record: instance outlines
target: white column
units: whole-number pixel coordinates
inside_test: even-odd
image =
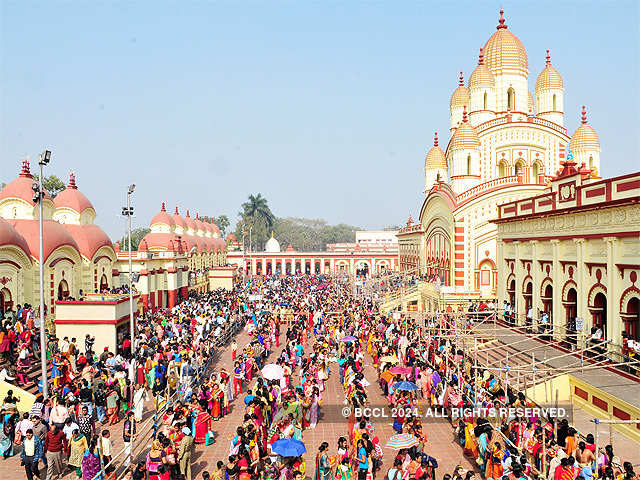
[[[524,320],[526,317],[526,311],[524,311],[524,300],[522,296],[522,283],[524,278],[524,274],[521,261],[520,260],[520,241],[514,241],[515,253],[514,265],[515,283],[515,290],[514,295],[515,299],[515,303],[514,307],[516,310],[517,315],[516,322],[519,325],[523,324]]]
[[[587,270],[585,263],[587,260],[585,257],[586,252],[585,250],[586,246],[584,238],[574,239],[576,251],[576,270],[574,276],[577,285],[576,308],[576,317],[581,317],[584,321],[584,334],[588,334],[592,325],[592,317],[587,307],[588,300],[587,296],[589,291]],[[584,339],[585,335],[577,335],[580,340]],[[608,332],[602,332],[606,335]],[[566,312],[564,316],[566,317]]]
[[[251,265],[251,271],[252,275],[255,275],[256,273],[257,266],[257,262],[256,258],[252,258]]]
[[[542,303],[540,299],[540,281],[541,283],[540,267],[537,262],[537,254],[538,240],[530,240],[531,248],[531,271],[533,287],[532,288],[532,294],[533,320],[535,325],[540,316],[538,312],[542,310]]]
[[[335,273],[335,260],[336,259],[332,258],[330,260],[330,269],[331,273]]]
[[[618,240],[614,237],[606,237],[607,247],[607,319],[607,339],[618,345],[622,344],[622,319],[618,317],[617,313],[619,309],[619,300],[618,296],[620,289],[615,286],[620,277],[616,274],[617,270],[615,263],[615,247]]]
[[[552,256],[553,260],[552,267],[551,276],[554,282],[553,286],[552,315],[553,326],[554,328],[553,332],[554,339],[558,340],[564,336],[564,329],[561,330],[562,334],[554,327],[558,327],[562,328],[565,324],[566,312],[562,302],[562,294],[563,282],[559,280],[563,278],[559,260],[559,240],[551,240],[552,248]]]

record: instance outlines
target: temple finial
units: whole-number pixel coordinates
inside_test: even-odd
[[[504,11],[501,7],[500,12],[499,24],[497,27],[498,30],[502,29],[506,29],[508,28],[505,22],[504,13]]]
[[[584,104],[582,107],[582,124],[585,125],[587,124],[587,118],[586,107]]]
[[[482,65],[484,64],[484,60],[483,49],[484,48],[480,47],[480,51],[479,56],[478,65]]]
[[[67,188],[73,189],[77,189],[76,181],[75,177],[75,173],[72,171],[71,170],[69,178],[69,182],[67,186]]]
[[[548,48],[546,51],[546,66],[550,66],[551,64],[549,50]]]
[[[438,137],[437,130],[434,135],[434,147],[437,147],[438,145]]]
[[[460,71],[459,82],[459,86],[464,86],[464,84],[463,71]]]

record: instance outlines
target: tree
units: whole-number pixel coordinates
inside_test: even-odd
[[[137,228],[132,230],[131,235],[132,250],[136,251],[141,241],[150,231],[150,229],[145,227],[140,227],[142,228]],[[128,235],[124,235],[120,240],[121,250],[125,251],[129,251],[128,242]]]
[[[229,228],[230,223],[229,218],[225,215],[221,215],[217,217],[213,217],[212,219],[216,226],[220,229],[222,237],[226,236],[226,230],[228,226]]]
[[[251,242],[254,246],[254,249],[261,250],[266,242],[274,225],[276,218],[269,208],[267,200],[259,193],[256,195],[249,195],[248,200],[241,205],[242,209],[239,213],[240,220],[236,227],[236,235],[239,239],[243,232],[247,232],[247,236],[251,231]],[[245,236],[248,242],[249,238]]]
[[[65,184],[55,175],[50,175],[43,178],[43,188],[49,193],[52,198],[55,198],[55,196],[66,188]],[[36,174],[32,176],[37,183],[38,181],[38,175]]]

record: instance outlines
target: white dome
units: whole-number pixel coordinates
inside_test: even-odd
[[[265,247],[265,252],[270,253],[277,253],[281,252],[281,250],[279,242],[274,238],[272,233],[271,238],[266,242]]]

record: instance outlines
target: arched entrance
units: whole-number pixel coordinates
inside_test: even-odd
[[[57,299],[60,300],[64,300],[69,297],[69,288],[68,284],[66,280],[62,280],[59,282],[58,289],[58,295]]]
[[[11,293],[7,288],[0,289],[0,318],[4,318],[5,312],[10,310],[13,305]]]
[[[361,261],[356,264],[356,275],[359,276],[368,276],[369,272],[369,265],[367,262]]]
[[[566,299],[564,303],[566,314],[566,341],[573,346],[577,345],[576,319],[577,311],[577,290],[572,287],[567,290]]]
[[[593,301],[593,305],[590,309],[592,316],[593,323],[593,327],[602,329],[603,334],[603,338],[606,338],[607,332],[607,325],[606,321],[607,317],[607,300],[606,295],[602,292],[598,292],[594,297]]]
[[[292,271],[292,266],[291,262],[287,262],[285,266],[285,269],[286,275],[291,275]]]
[[[101,277],[100,282],[100,290],[101,292],[109,289],[108,281],[106,276],[104,273]]]
[[[627,302],[626,311],[623,315],[623,318],[625,326],[625,332],[628,338],[636,341],[640,341],[640,299],[637,297],[633,297]]]
[[[533,322],[533,312],[530,316],[530,310],[532,306],[532,300],[533,282],[529,279],[525,284],[523,290],[524,309],[525,317],[525,321],[527,326],[532,326]]]
[[[266,269],[266,275],[272,275],[272,266],[271,262],[267,262]]]

